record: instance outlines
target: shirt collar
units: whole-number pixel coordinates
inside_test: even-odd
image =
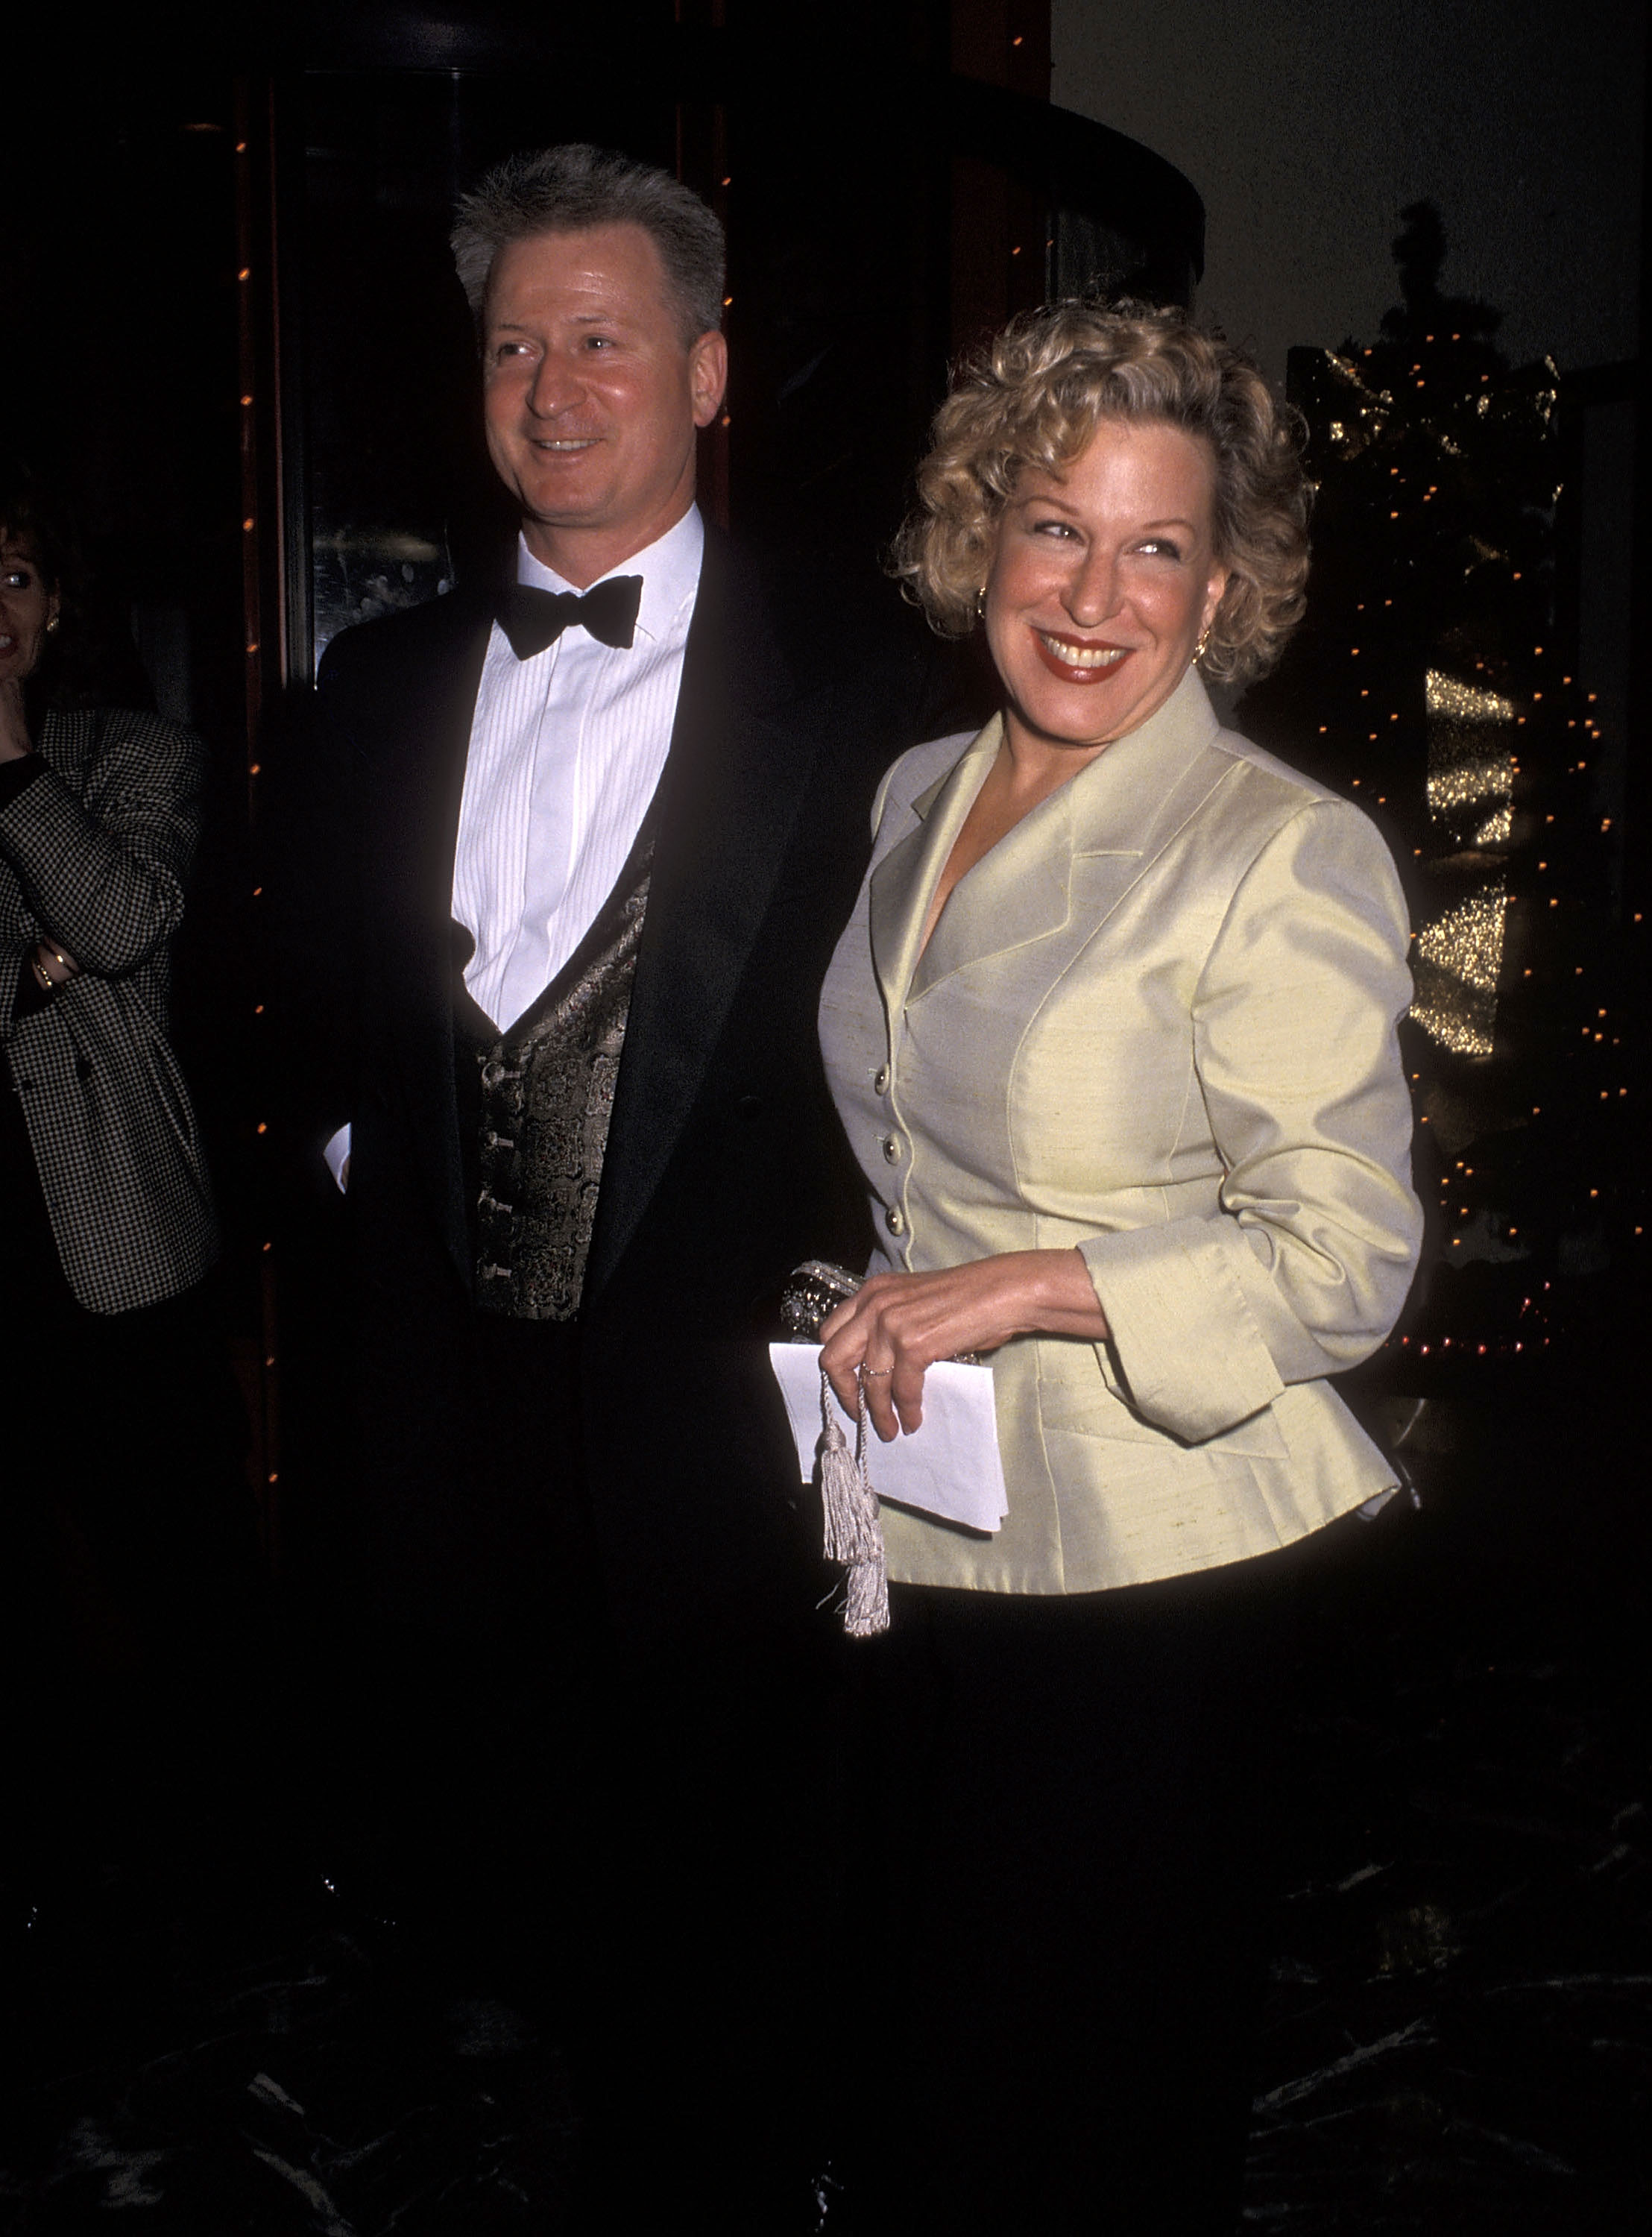
[[[704,555],[704,524],[696,505],[691,505],[681,520],[652,544],[611,569],[599,581],[614,577],[641,575],[643,580],[636,624],[638,633],[657,641],[665,636],[696,591]],[[569,592],[576,588],[534,557],[519,534],[517,570],[517,583],[556,592]]]

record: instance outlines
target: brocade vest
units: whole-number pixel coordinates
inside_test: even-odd
[[[476,1302],[479,1310],[520,1318],[569,1322],[578,1316],[648,895],[657,821],[651,806],[616,883],[575,953],[529,1009],[501,1034],[468,997],[459,1005],[456,1043],[462,1126],[477,1118]]]

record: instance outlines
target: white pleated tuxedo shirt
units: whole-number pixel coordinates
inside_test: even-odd
[[[572,955],[609,895],[633,847],[668,752],[704,548],[703,521],[694,507],[658,541],[609,571],[644,578],[632,647],[609,648],[574,624],[538,656],[518,662],[501,626],[494,624],[477,698],[461,800],[452,888],[452,914],[477,941],[463,976],[473,1000],[502,1030],[521,1016]],[[576,589],[530,555],[519,544],[518,582],[558,593]]]
[[[463,977],[477,1005],[503,1030],[523,1014],[573,954],[604,903],[632,848],[668,757],[703,555],[704,522],[694,506],[670,531],[609,572],[644,578],[631,648],[610,648],[573,624],[540,654],[519,663],[497,622],[492,627],[473,716],[459,813],[451,899],[452,914],[477,943]],[[554,592],[576,590],[518,544],[517,582]],[[340,1187],[346,1184],[352,1130],[346,1125],[327,1143],[323,1155]]]

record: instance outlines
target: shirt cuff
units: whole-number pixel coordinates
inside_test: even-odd
[[[347,1192],[347,1171],[351,1151],[352,1127],[348,1123],[337,1132],[324,1145],[321,1154],[341,1193]]]

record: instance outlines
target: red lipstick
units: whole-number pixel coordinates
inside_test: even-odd
[[[1034,628],[1030,631],[1038,657],[1049,671],[1064,683],[1089,687],[1117,675],[1126,663],[1133,649],[1099,643],[1083,648],[1087,652],[1107,652],[1117,656],[1106,661],[1076,663],[1063,659],[1044,632]]]

